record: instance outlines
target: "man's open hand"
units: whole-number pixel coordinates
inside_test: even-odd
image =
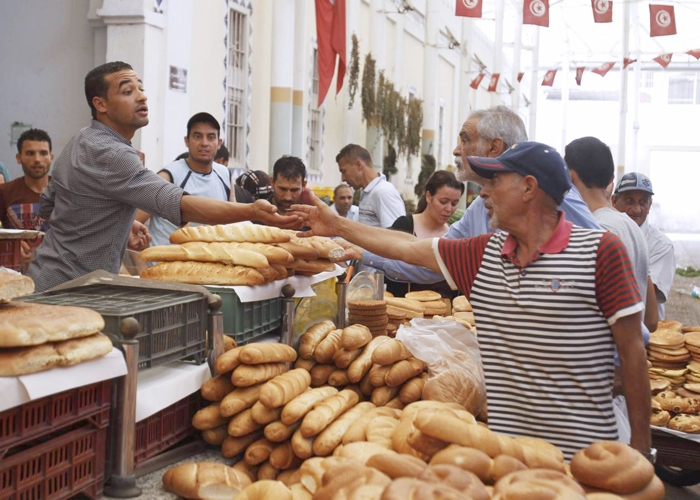
[[[336,225],[340,217],[333,212],[330,208],[313,193],[311,197],[314,206],[306,205],[292,205],[290,213],[300,216],[303,220],[303,225],[309,227],[311,230],[298,234],[303,237],[314,236],[337,236],[337,230]]]
[[[297,229],[301,227],[303,223],[302,218],[296,214],[286,215],[280,215],[277,211],[277,207],[276,207],[265,200],[256,200],[253,204],[254,214],[252,220],[264,223],[264,224],[274,226],[285,229]]]

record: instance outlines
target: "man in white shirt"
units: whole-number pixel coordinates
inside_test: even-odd
[[[390,227],[398,217],[405,215],[405,205],[396,188],[386,179],[385,175],[376,171],[369,153],[365,148],[355,144],[349,144],[342,148],[335,158],[342,176],[342,180],[354,189],[362,189],[359,205],[359,222],[372,226],[386,228]]]
[[[613,204],[617,210],[627,213],[640,227],[645,235],[649,252],[650,277],[655,290],[658,307],[658,320],[665,320],[665,303],[668,299],[676,267],[674,248],[670,239],[658,229],[651,226],[647,220],[652,203],[653,190],[650,179],[642,173],[632,172],[624,175],[620,180],[613,194]]]
[[[353,200],[354,190],[348,185],[343,183],[337,186],[334,191],[334,201],[331,208],[334,212],[342,217],[345,217],[351,220],[357,221],[359,214],[359,208],[353,204]]]

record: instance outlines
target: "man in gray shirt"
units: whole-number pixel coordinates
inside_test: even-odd
[[[137,130],[148,124],[148,110],[141,80],[130,65],[122,62],[110,62],[91,70],[85,78],[85,93],[93,118],[91,125],[83,129],[70,140],[55,163],[51,180],[41,199],[40,215],[50,222],[50,228],[28,272],[35,282],[35,291],[40,292],[99,269],[117,273],[128,242],[137,250],[149,244],[144,225],[134,221],[137,208],[164,218],[179,226],[187,221],[214,224],[253,220],[273,225],[289,227],[299,224],[297,218],[280,216],[269,202],[259,200],[252,204],[239,204],[187,195],[182,189],[145,168],[130,142]]]

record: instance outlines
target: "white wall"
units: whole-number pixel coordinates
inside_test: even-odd
[[[54,152],[57,156],[71,137],[81,128],[90,123],[90,111],[84,95],[84,77],[93,66],[94,56],[93,31],[87,20],[89,0],[23,0],[12,3],[11,14],[5,1],[0,8],[0,58],[3,68],[0,72],[0,159],[10,171],[14,179],[21,174],[21,167],[15,162],[16,146],[10,144],[11,125],[14,121],[25,123],[47,131],[52,139]]]

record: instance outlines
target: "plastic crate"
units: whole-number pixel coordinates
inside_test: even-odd
[[[136,288],[108,285],[91,285],[73,289],[35,294],[17,299],[22,301],[86,307],[99,312],[105,320],[105,327],[103,331],[114,339],[121,339],[120,327],[121,321],[127,317],[134,317],[139,323],[141,331],[136,337],[139,343],[139,370],[183,359],[193,359],[198,365],[206,362],[206,352],[208,320],[208,307],[207,300],[202,294],[182,291],[172,291],[160,289]]]
[[[88,424],[38,443],[0,461],[0,500],[60,500],[72,498],[80,493],[94,499],[101,498],[103,489],[105,460],[106,428],[98,429]]]
[[[224,327],[224,334],[233,337],[237,344],[241,346],[280,327],[282,323],[282,298],[277,298],[245,303],[241,302],[235,291],[225,288],[206,286],[210,291],[221,296]]]
[[[111,397],[112,379],[65,391],[23,404],[0,413],[0,459],[10,449],[17,446],[50,433],[86,420],[96,427],[101,428],[107,427],[109,420]]]
[[[199,391],[180,400],[172,405],[137,423],[135,430],[135,441],[134,460],[136,467],[145,460],[156,456],[194,433],[195,430],[191,423],[192,417],[200,409],[201,403]]]
[[[17,239],[5,239],[0,241],[0,266],[20,272],[22,265],[21,248],[21,240]]]

